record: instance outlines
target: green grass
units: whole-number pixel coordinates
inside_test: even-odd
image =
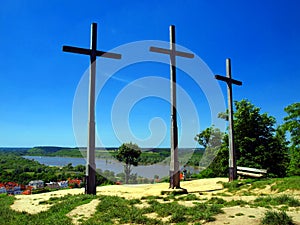
[[[201,200],[194,194],[186,194],[188,195],[178,197],[177,200],[184,201],[188,201]]]
[[[277,190],[277,191],[281,192],[285,191],[289,189],[290,190],[300,190],[300,177],[298,176],[296,177],[290,177],[278,179],[276,183],[271,189],[273,190]]]
[[[274,197],[269,196],[265,197],[260,197],[254,200],[254,205],[262,207],[276,206],[281,205],[285,205],[289,207],[299,207],[300,205],[300,201],[291,196],[285,195],[286,194]]]
[[[261,224],[264,225],[294,225],[294,224],[291,217],[288,216],[285,211],[278,212],[274,211],[267,211],[262,219]]]
[[[13,196],[0,195],[0,205],[1,203],[0,212],[0,224],[6,225],[8,224],[12,225],[23,224],[33,225],[40,224],[58,224],[71,225],[71,219],[65,215],[79,205],[87,203],[96,197],[94,196],[84,195],[68,196],[62,197],[59,202],[54,205],[47,211],[32,215],[24,212],[18,212],[11,210],[10,206],[15,200]]]
[[[88,220],[81,219],[82,225],[101,224],[160,224],[168,224],[172,223],[177,224],[199,224],[203,221],[209,222],[215,220],[214,215],[222,213],[222,205],[211,202],[209,203],[197,203],[193,206],[189,207],[182,205],[177,201],[160,203],[155,199],[144,199],[147,203],[144,208],[136,207],[143,202],[139,199],[128,200],[120,197],[114,196],[67,195],[63,197],[53,197],[48,200],[43,202],[42,204],[51,204],[50,210],[33,215],[23,212],[18,212],[11,210],[10,205],[15,201],[14,196],[0,195],[0,219],[1,217],[0,224],[8,224],[12,225],[21,224],[26,224],[33,225],[38,224],[51,225],[56,224],[71,225],[71,219],[65,216],[76,207],[80,205],[89,203],[93,199],[97,198],[101,201],[96,208],[96,212],[92,217],[87,219]],[[192,195],[186,195],[187,199],[193,199],[196,197]],[[156,218],[151,218],[146,215],[154,213]],[[167,221],[163,222],[163,218],[167,218]]]
[[[33,215],[23,212],[18,212],[11,210],[10,206],[15,200],[14,196],[0,195],[0,225],[9,224],[13,225],[20,224],[26,224],[30,225],[41,224],[47,225],[60,224],[67,225],[72,224],[70,219],[66,215],[76,207],[88,203],[93,199],[98,198],[100,202],[96,209],[96,213],[90,218],[80,220],[83,225],[104,224],[156,224],[160,225],[173,223],[181,225],[194,224],[199,224],[215,220],[214,216],[223,212],[221,208],[237,206],[264,207],[272,210],[276,209],[281,211],[268,211],[262,220],[262,224],[278,224],[282,225],[289,224],[293,224],[291,220],[286,214],[284,210],[289,210],[289,207],[294,207],[300,211],[300,201],[292,196],[287,195],[269,196],[258,197],[253,201],[236,200],[226,201],[226,198],[214,197],[208,200],[200,198],[198,194],[192,194],[176,195],[176,192],[169,195],[165,196],[146,196],[139,199],[127,199],[115,196],[67,195],[63,197],[58,197],[52,196],[49,200],[41,202],[40,204],[50,204],[50,210]],[[283,191],[289,189],[299,190],[299,177],[292,177],[281,179],[250,180],[237,181],[225,184],[233,193],[236,192],[249,194],[252,189],[263,188],[267,185],[271,185],[279,191]],[[189,207],[179,203],[191,200],[194,204]],[[231,217],[244,216],[241,214],[236,214]],[[139,207],[142,203],[146,203],[143,208]],[[251,218],[256,218],[252,214]]]
[[[144,196],[140,199],[143,200],[150,200],[159,199],[163,199],[163,197],[159,196]]]
[[[238,180],[231,182],[222,182],[220,183],[224,186],[223,187],[228,189],[228,192],[234,193],[238,191],[242,191],[242,194],[248,195],[252,195],[256,193],[255,192],[251,192],[252,190],[257,189],[263,189],[267,187],[267,185],[271,185],[271,189],[272,191],[283,192],[287,190],[300,190],[300,176],[295,176],[297,177],[277,178],[273,178],[267,179],[269,178],[259,179],[260,180],[254,179]]]

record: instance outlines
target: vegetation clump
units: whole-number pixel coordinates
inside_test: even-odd
[[[264,216],[261,222],[261,225],[294,225],[294,223],[291,217],[289,217],[285,211],[279,211],[281,212],[273,211],[267,211]]]

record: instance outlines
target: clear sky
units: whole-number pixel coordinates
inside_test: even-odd
[[[127,50],[118,49],[119,46],[138,41],[145,41],[147,49],[148,40],[169,41],[169,25],[174,24],[176,28],[176,42],[201,58],[211,70],[211,80],[214,74],[225,75],[225,59],[229,57],[232,61],[232,74],[234,78],[243,81],[243,87],[233,87],[234,100],[247,99],[267,113],[275,117],[279,125],[286,114],[283,109],[289,104],[300,101],[300,16],[299,12],[300,4],[299,0],[263,0],[246,1],[236,0],[229,1],[217,0],[211,1],[197,0],[111,1],[96,0],[90,1],[67,0],[63,1],[54,0],[48,1],[0,0],[0,147],[28,147],[44,145],[57,146],[76,146],[72,117],[77,108],[73,107],[80,82],[89,66],[89,57],[62,52],[62,45],[69,45],[88,48],[90,40],[90,26],[92,22],[98,23],[98,49],[107,51],[115,48],[121,52],[125,61],[127,52],[139,53],[134,44]],[[138,137],[141,147],[169,146],[169,106],[168,99],[160,98],[160,92],[166,88],[167,92],[161,94],[166,97],[169,92],[167,84],[169,77],[169,67],[163,63],[140,62],[120,69],[104,86],[98,96],[96,112],[97,131],[103,145],[108,146],[118,146],[123,142],[135,141]],[[183,115],[188,115],[188,119],[183,119],[179,124],[180,129],[185,123],[190,133],[180,139],[180,147],[189,147],[194,145],[195,128],[201,131],[212,124],[211,113],[205,88],[198,87],[194,81],[188,78],[183,69],[178,72],[178,82],[184,93],[190,96],[192,107],[196,107],[197,115],[187,109],[188,102],[179,94],[179,105]],[[143,93],[142,99],[134,104],[129,91],[123,99],[118,93],[125,94],[128,86],[135,89],[135,94]],[[224,95],[223,100],[226,105],[226,85],[216,81]],[[98,62],[97,75],[106,76],[101,72],[101,61]],[[130,127],[132,135],[122,130],[127,123]],[[81,131],[86,134],[86,121],[84,117]],[[139,79],[154,76],[150,79],[139,83]],[[200,127],[192,125],[196,120],[200,120]],[[121,112],[122,108],[130,107],[127,112]],[[87,107],[83,104],[80,110],[86,111]],[[156,82],[150,83],[158,77],[162,78]],[[165,55],[158,58],[169,60]],[[140,56],[138,60],[142,61],[144,56]],[[141,141],[150,137],[148,142]],[[119,139],[114,135],[119,132]],[[102,65],[111,61],[107,59]],[[118,112],[121,116],[114,118]]]

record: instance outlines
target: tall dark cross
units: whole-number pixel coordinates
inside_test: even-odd
[[[177,122],[176,99],[176,56],[179,56],[189,58],[194,58],[194,55],[189,53],[184,52],[176,51],[175,38],[175,26],[171,24],[170,29],[170,49],[165,49],[157,47],[150,47],[150,51],[160,53],[166,54],[170,56],[170,68],[171,102],[171,150],[170,173],[170,188],[180,188],[180,176],[178,156],[178,131]]]
[[[237,171],[236,158],[236,154],[234,141],[234,137],[233,116],[233,110],[232,89],[232,84],[238,85],[241,86],[243,82],[236,80],[232,79],[231,74],[231,61],[228,57],[228,59],[226,59],[226,77],[218,75],[215,75],[215,78],[219,80],[224,81],[227,83],[228,101],[229,124],[229,181],[232,181],[237,179]]]
[[[81,48],[68,46],[63,46],[63,51],[68,52],[89,55],[90,57],[90,67],[89,90],[89,98],[88,121],[88,137],[87,156],[86,177],[86,181],[85,194],[96,194],[96,175],[95,168],[96,170],[95,157],[95,90],[96,68],[96,57],[99,56],[109,58],[117,59],[121,59],[121,55],[119,54],[100,51],[97,50],[97,23],[92,23],[91,28],[91,36],[90,49]]]

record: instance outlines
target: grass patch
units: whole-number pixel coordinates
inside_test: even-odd
[[[271,185],[271,191],[283,192],[287,190],[300,190],[300,176],[294,176],[296,177],[276,178],[267,178],[256,180],[258,179],[252,179],[238,180],[230,182],[219,182],[224,186],[222,187],[227,188],[228,192],[232,193],[236,193],[238,191],[242,191],[243,196],[244,195],[252,195],[256,193],[251,192],[251,190],[258,189],[263,189],[267,187],[269,185]]]
[[[262,189],[266,188],[267,185],[270,185],[276,182],[276,179],[259,179],[261,180],[253,179],[247,179],[243,180],[237,180],[230,182],[222,182],[220,183],[224,186],[223,187],[228,189],[228,192],[232,192],[234,193],[241,190],[245,189],[247,189],[243,191],[243,194],[249,195],[253,195],[253,193],[248,191],[255,189]]]
[[[203,220],[207,222],[215,220],[214,215],[221,213],[223,213],[222,206],[215,204],[200,203],[196,202],[194,206],[190,207],[185,206],[181,205],[176,201],[165,203],[160,203],[155,200],[151,200],[147,202],[150,206],[143,210],[147,213],[151,213],[155,212],[160,218],[171,216],[170,221],[168,222],[175,223],[181,223],[185,221],[187,223],[192,223],[199,222]]]
[[[265,197],[260,197],[254,200],[254,205],[262,207],[272,206],[285,205],[289,207],[299,207],[300,205],[300,201],[291,196],[285,195],[282,195],[274,197],[269,196]]]
[[[290,177],[279,179],[277,180],[276,184],[271,187],[271,190],[277,190],[278,192],[282,192],[288,190],[300,190],[300,177],[298,176],[296,177]]]
[[[142,195],[141,200],[152,200],[159,199],[163,199],[163,197],[159,196],[143,196]]]
[[[264,225],[294,225],[294,224],[291,217],[288,216],[285,211],[278,212],[274,211],[267,211],[262,219],[261,224]]]
[[[146,217],[145,215],[146,213],[144,209],[140,209],[134,206],[135,200],[127,200],[123,198],[115,196],[100,196],[100,200],[101,200],[100,204],[96,207],[96,212],[93,217],[84,222],[83,224],[114,224],[117,220],[119,224],[163,224],[159,220]],[[147,200],[150,202],[155,200]]]
[[[206,203],[211,204],[223,205],[227,203],[226,202],[224,199],[215,197],[213,197],[207,201],[206,202]]]
[[[251,186],[250,186],[249,190],[258,189],[264,189],[269,185],[271,185],[275,183],[276,181],[276,179],[264,179],[260,180],[250,180],[253,182],[250,182]]]
[[[225,206],[228,207],[239,206],[244,207],[244,206],[249,204],[249,203],[243,200],[232,200],[228,202],[226,202]]]
[[[188,201],[201,200],[194,194],[188,194],[185,196],[181,196],[177,198],[177,200],[184,201]]]
[[[85,204],[89,202],[96,197],[95,196],[85,195],[67,196],[60,198],[60,202],[58,202],[54,205],[50,207],[50,209],[44,212],[41,212],[37,214],[31,215],[25,212],[17,212],[11,209],[10,206],[15,200],[14,196],[0,195],[0,202],[1,205],[0,210],[0,224],[7,224],[14,225],[25,224],[29,225],[44,224],[57,224],[72,225],[71,219],[66,216],[67,212],[68,213],[76,207],[80,205]]]

